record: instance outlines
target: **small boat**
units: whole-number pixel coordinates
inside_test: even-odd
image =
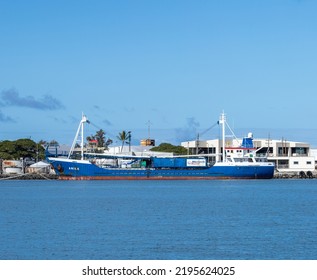
[[[274,164],[267,161],[267,157],[256,157],[256,150],[253,146],[252,135],[249,135],[243,139],[242,144],[236,147],[226,147],[225,138],[225,131],[226,121],[225,114],[222,112],[219,122],[222,126],[222,146],[224,147],[221,161],[210,164],[208,161],[208,155],[167,156],[144,155],[140,156],[129,154],[84,153],[84,124],[88,122],[87,117],[83,115],[77,131],[77,133],[68,157],[60,157],[48,156],[47,161],[51,164],[59,178],[65,180],[200,180],[223,179],[269,179],[273,178],[274,170]],[[80,159],[72,158],[76,141],[81,133],[81,152]]]

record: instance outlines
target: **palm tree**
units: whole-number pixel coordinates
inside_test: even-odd
[[[124,129],[122,132],[121,131],[117,137],[118,140],[122,141],[121,152],[123,151],[123,147],[126,142],[126,144],[130,143],[126,141],[130,139],[130,135],[129,131],[128,134]]]
[[[98,147],[104,147],[106,142],[105,137],[105,133],[101,128],[98,132],[97,130],[95,137],[98,142]]]

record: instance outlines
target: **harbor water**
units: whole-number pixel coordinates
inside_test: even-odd
[[[280,180],[183,181],[62,181],[56,180],[0,181],[0,259],[5,260],[69,260],[89,259],[94,260],[158,260],[162,259],[173,260],[197,259],[242,260],[304,260],[317,259],[317,179],[298,179]]]

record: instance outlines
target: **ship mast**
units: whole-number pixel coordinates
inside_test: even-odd
[[[224,112],[223,112],[220,117],[219,123],[222,125],[222,141],[223,153],[222,162],[225,162],[226,153],[225,150],[225,133],[226,117]]]
[[[85,159],[84,158],[84,123],[89,123],[89,121],[85,115],[83,114],[82,113],[82,118],[77,130],[77,132],[71,147],[70,151],[68,155],[68,159],[70,158],[75,148],[76,144],[78,142],[79,134],[81,137],[80,141],[81,153],[81,160]]]

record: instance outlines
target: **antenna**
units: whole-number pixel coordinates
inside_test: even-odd
[[[146,123],[148,126],[148,139],[150,139],[150,128],[151,124],[152,124],[150,120],[149,119],[147,123]]]
[[[199,133],[197,134],[196,145],[196,154],[200,153],[199,152],[200,137]]]
[[[268,133],[268,135],[267,144],[268,144],[266,156],[268,157],[270,152],[270,133]]]
[[[226,121],[226,117],[224,111],[223,112],[220,117],[219,121],[219,124],[223,125],[222,126],[222,140],[223,152],[223,156],[222,161],[225,162],[225,158],[226,154],[225,149],[225,131]]]

